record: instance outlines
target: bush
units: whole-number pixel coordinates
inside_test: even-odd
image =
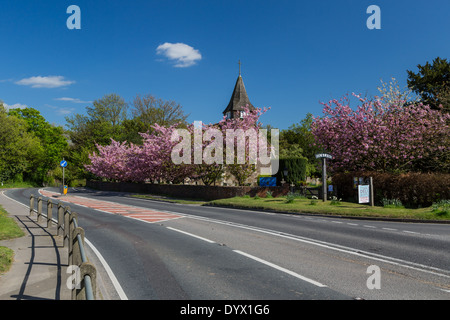
[[[445,215],[450,214],[450,200],[441,200],[432,204],[433,212],[434,212],[439,215]]]
[[[450,174],[440,173],[410,173],[398,174],[378,172],[348,172],[344,173],[337,173],[332,176],[333,183],[336,187],[338,196],[346,200],[355,198],[357,190],[353,188],[353,177],[373,177],[375,203],[382,203],[382,199],[398,199],[403,205],[411,207],[429,207],[435,202],[445,199],[450,199]]]
[[[292,193],[289,193],[286,197],[286,203],[293,203],[296,197],[296,195]]]
[[[333,205],[340,205],[341,203],[340,201],[343,199],[339,199],[335,196],[333,196],[330,204]]]
[[[404,208],[401,201],[397,199],[385,199],[385,197],[382,201],[382,203],[383,207],[388,208]]]

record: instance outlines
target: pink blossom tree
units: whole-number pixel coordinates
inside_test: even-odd
[[[174,165],[171,161],[170,149],[176,144],[170,140],[171,134],[176,125],[167,128],[154,124],[152,133],[140,133],[144,140],[142,145],[129,144],[126,142],[118,142],[112,139],[111,145],[103,146],[97,145],[98,153],[95,152],[89,156],[91,163],[85,166],[88,171],[101,178],[118,181],[143,182],[147,182],[178,181],[188,175],[189,169],[186,165]]]
[[[419,171],[449,171],[450,131],[449,127],[450,115],[442,113],[422,104],[403,105],[402,103],[387,103],[381,98],[366,100],[354,95],[360,99],[361,105],[354,110],[349,105],[348,97],[338,100],[334,99],[327,103],[323,103],[323,117],[316,117],[311,127],[317,142],[325,150],[333,155],[335,159],[330,163],[333,169],[339,171],[354,171],[358,170],[396,172]]]
[[[259,153],[251,152],[260,148],[261,142],[268,143],[258,136],[245,139],[245,132],[258,134],[260,127],[258,119],[266,110],[258,109],[250,111],[247,107],[243,119],[223,119],[217,124],[202,125],[201,128],[196,128],[193,124],[184,129],[184,138],[178,134],[180,130],[176,125],[165,127],[155,124],[151,133],[140,133],[144,140],[142,145],[129,144],[112,140],[111,144],[107,146],[97,146],[98,151],[90,155],[91,163],[85,168],[98,177],[118,181],[149,182],[182,182],[185,178],[202,179],[205,184],[212,184],[222,176],[226,169],[242,184],[255,170]],[[173,150],[180,156],[184,161],[173,161]],[[232,148],[232,159],[227,159],[227,148]],[[232,136],[232,141],[227,141],[230,132],[239,133]],[[179,149],[180,139],[185,139],[183,148]]]

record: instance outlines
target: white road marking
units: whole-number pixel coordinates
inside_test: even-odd
[[[85,243],[89,245],[89,246],[96,255],[102,264],[108,275],[121,300],[128,300],[128,299],[120,284],[106,261],[101,254],[90,241],[86,238],[84,239]]]
[[[210,243],[217,243],[213,241],[197,235],[190,233],[177,229],[171,227],[167,227],[167,229],[168,229],[181,233],[188,235],[207,242]]]
[[[450,279],[450,276],[446,274],[448,271],[437,268],[395,258],[364,251],[327,242],[279,232],[268,229],[264,229],[245,225],[207,218],[185,214],[185,216],[194,219],[215,223],[222,224],[230,226],[254,231],[285,238],[321,247],[332,250],[346,253],[378,261],[400,266],[419,271],[432,274]]]
[[[327,286],[309,278],[303,276],[290,270],[286,269],[282,267],[267,261],[251,255],[241,251],[237,250],[232,250],[235,252],[242,255],[261,263],[293,276],[297,278],[312,284],[319,287],[327,287]]]

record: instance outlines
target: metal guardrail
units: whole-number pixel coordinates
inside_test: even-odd
[[[51,226],[52,222],[57,224],[57,236],[63,235],[63,246],[68,246],[68,262],[69,266],[77,266],[79,274],[73,279],[72,300],[96,300],[96,267],[88,261],[84,247],[84,230],[78,226],[77,220],[78,216],[76,212],[71,211],[69,206],[64,206],[58,202],[54,202],[50,199],[46,200],[41,197],[30,195],[30,217],[33,213],[37,213],[37,222],[40,223],[43,216],[47,222],[47,228]],[[53,218],[53,208],[57,208],[57,219]],[[46,213],[43,212],[43,203],[46,203]]]

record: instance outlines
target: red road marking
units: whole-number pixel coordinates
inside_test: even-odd
[[[62,201],[85,206],[94,209],[100,210],[106,212],[125,216],[131,218],[148,222],[156,222],[165,221],[173,219],[181,218],[182,216],[170,213],[155,211],[150,209],[135,207],[127,205],[113,203],[105,201],[89,199],[76,196],[64,196]],[[52,198],[56,194],[60,194],[44,190],[40,190],[41,195],[47,197]]]

